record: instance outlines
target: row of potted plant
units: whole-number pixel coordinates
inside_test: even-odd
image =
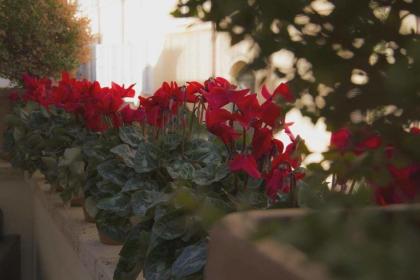
[[[23,95],[13,94],[9,97],[15,102],[14,111],[7,119],[9,127],[5,135],[5,145],[13,165],[29,172],[41,171],[46,180],[64,201],[76,205],[82,205],[87,221],[96,223],[101,241],[106,244],[123,244],[114,279],[135,279],[141,271],[146,279],[201,279],[206,262],[209,228],[219,219],[229,213],[245,210],[300,207],[319,208],[332,203],[337,206],[371,205],[374,197],[379,205],[417,201],[419,164],[408,159],[371,128],[347,127],[334,132],[331,138],[331,150],[323,154],[330,165],[329,170],[320,169],[318,165],[311,165],[304,171],[300,165],[306,147],[301,139],[293,135],[285,119],[284,108],[294,101],[294,97],[286,84],[281,84],[272,93],[264,86],[259,96],[246,89],[238,89],[223,78],[210,79],[204,83],[190,82],[180,87],[175,83],[165,83],[150,97],[138,97],[131,86],[127,88],[114,84],[110,87],[101,87],[98,82],[78,81],[64,73],[60,81],[24,76],[25,90]],[[418,129],[412,127],[405,138],[410,143],[419,139]],[[279,131],[287,134],[290,142],[286,144],[274,137]],[[362,175],[358,170],[361,166],[364,170]]]
[[[223,78],[210,79],[204,83],[190,82],[183,86],[166,82],[150,97],[137,97],[132,87],[127,88],[114,84],[110,87],[101,87],[98,82],[78,81],[63,73],[62,79],[54,84],[51,80],[24,76],[25,93],[11,95],[11,99],[16,102],[13,113],[7,119],[9,126],[5,136],[6,147],[12,164],[31,173],[40,170],[49,184],[59,193],[64,202],[83,203],[87,220],[96,222],[101,241],[107,244],[124,244],[114,279],[135,279],[140,272],[148,279],[201,279],[207,255],[208,230],[216,220],[228,213],[248,209],[264,209],[282,206],[297,207],[297,184],[304,176],[300,163],[301,139],[292,134],[279,104],[293,101],[293,96],[286,85],[282,84],[272,93],[263,87],[261,103],[256,94],[248,90],[238,89]],[[290,137],[290,144],[285,145],[273,136],[282,129]]]

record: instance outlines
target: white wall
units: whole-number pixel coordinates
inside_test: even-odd
[[[93,78],[104,84],[108,84],[112,81],[127,84],[137,83],[136,90],[150,95],[164,81],[176,81],[180,83],[191,80],[204,81],[214,74],[232,80],[231,74],[232,66],[239,61],[250,62],[255,51],[251,48],[251,44],[243,42],[231,48],[227,34],[217,34],[215,42],[212,41],[212,26],[208,23],[199,23],[194,19],[178,19],[171,17],[170,13],[177,0],[79,0],[82,8],[82,13],[90,17],[93,32],[101,32],[101,43],[95,46],[95,56],[96,63],[94,67],[96,74]],[[325,134],[325,126],[322,122],[315,126],[295,111],[286,117],[289,122],[294,121],[295,125],[291,127],[293,132],[305,138],[311,151],[317,152],[311,160],[318,160],[321,152],[325,150],[329,141],[329,134]],[[269,86],[272,90],[279,82],[278,78],[273,76],[267,80]],[[213,57],[215,61],[215,69],[213,69]],[[287,138],[283,134],[284,139],[287,143]],[[213,53],[213,46],[217,49]]]
[[[94,50],[93,58],[95,59],[94,72],[89,78],[97,80],[103,84],[109,85],[112,81],[126,85],[136,83],[136,89],[151,92],[153,88],[153,73],[152,69],[157,63],[163,51],[166,35],[185,24],[188,20],[172,18],[169,14],[176,1],[169,0],[79,0],[80,14],[90,18],[92,32],[98,34],[100,39]]]
[[[6,79],[4,79],[0,77],[0,88],[10,87],[11,85],[10,86],[10,81]]]

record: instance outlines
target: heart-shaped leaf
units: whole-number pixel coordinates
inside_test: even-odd
[[[114,160],[109,160],[107,161],[102,163],[97,166],[97,170],[100,176],[105,179],[110,181],[120,186],[123,186],[127,180],[127,174],[123,168],[119,165],[118,161]]]
[[[168,240],[172,240],[181,237],[186,231],[186,218],[184,214],[180,211],[173,211],[158,219],[155,223],[152,230],[156,235],[163,239]]]
[[[59,162],[59,166],[70,166],[73,162],[78,161],[82,159],[82,151],[81,147],[74,147],[70,148],[67,148],[64,152],[64,153],[63,157],[61,157]]]
[[[135,150],[130,147],[129,145],[125,144],[121,144],[111,149],[111,152],[117,155],[121,158],[122,158],[124,162],[128,167],[133,168],[134,166],[134,164]]]
[[[174,179],[187,179],[185,180],[192,179],[194,176],[194,167],[191,163],[184,161],[178,160],[168,165],[167,170],[170,176]]]
[[[129,209],[130,198],[128,195],[122,194],[117,194],[117,195],[99,200],[96,206],[98,209],[110,211],[115,212],[121,212],[126,211],[128,207]]]
[[[156,146],[150,143],[145,142],[141,142],[138,146],[138,148],[136,154],[134,158],[134,170],[138,173],[146,173],[152,171],[157,168],[159,167],[159,152]]]
[[[124,185],[122,192],[127,192],[139,190],[152,190],[156,191],[160,189],[157,182],[149,180],[137,175],[129,179]]]
[[[148,210],[153,207],[159,203],[166,201],[168,197],[167,194],[161,193],[161,192],[146,190],[141,190],[134,193],[131,198],[131,204],[133,213],[139,215],[145,215]]]
[[[180,145],[182,142],[182,136],[176,133],[169,133],[165,135],[164,135],[162,140],[163,148],[164,150],[173,151],[177,149]]]
[[[119,132],[120,139],[125,143],[131,146],[132,147],[137,147],[138,144],[143,141],[143,138],[142,133],[139,127],[134,125],[130,125],[132,126],[124,126],[120,127]]]
[[[204,240],[197,243],[184,248],[181,253],[173,264],[171,270],[171,274],[174,279],[186,279],[184,278],[193,274],[201,271],[204,267],[206,263],[207,259],[207,244]]]
[[[229,173],[229,170],[226,164],[214,165],[216,164],[210,164],[208,165],[195,171],[194,177],[193,180],[196,184],[203,186],[209,185],[216,182],[220,181],[226,177]]]

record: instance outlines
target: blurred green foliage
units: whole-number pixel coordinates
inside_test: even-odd
[[[23,74],[27,73],[36,76],[42,76],[55,77],[63,71],[71,71],[89,59],[89,45],[92,40],[88,27],[89,22],[87,18],[76,16],[77,5],[60,0],[0,0],[0,76],[9,79],[13,82],[20,82]]]
[[[419,155],[407,150],[406,127],[418,123],[420,116],[420,37],[416,32],[416,16],[420,15],[420,1],[386,0],[355,1],[347,0],[316,1],[306,0],[185,0],[179,2],[173,14],[179,17],[197,17],[204,21],[213,21],[218,30],[228,32],[233,44],[248,40],[252,41],[258,51],[249,67],[255,70],[270,68],[279,77],[287,77],[292,88],[301,98],[295,105],[314,121],[325,117],[328,128],[334,130],[351,123],[359,125],[372,125],[391,144],[406,152],[408,156]],[[277,52],[286,50],[294,55],[293,68],[285,70],[276,63]],[[418,150],[418,145],[411,145],[412,149]]]
[[[419,231],[420,213],[418,208],[405,208],[407,209],[381,210],[376,209],[347,211],[329,210],[313,212],[290,222],[271,224],[258,233],[255,237],[257,241],[264,238],[273,238],[282,244],[290,244],[308,255],[310,260],[327,266],[331,279],[349,279],[374,280],[379,279],[383,280],[390,279],[394,280],[401,279],[420,279],[420,272],[417,266],[420,249],[420,239]]]

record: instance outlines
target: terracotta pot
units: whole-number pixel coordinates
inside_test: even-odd
[[[83,197],[81,196],[77,196],[79,197],[75,197],[71,199],[70,204],[71,207],[81,207],[83,204]]]
[[[64,191],[64,188],[60,185],[57,183],[56,183],[52,185],[50,183],[51,188],[51,192],[60,193]]]
[[[84,218],[86,222],[91,223],[95,223],[95,218],[89,215],[89,214],[86,209],[85,203],[85,199],[83,199],[83,206],[82,204],[83,208]]]
[[[105,233],[100,230],[97,225],[97,229],[100,242],[106,245],[116,246],[120,246],[123,245],[123,242],[119,241],[117,241],[111,238]]]

